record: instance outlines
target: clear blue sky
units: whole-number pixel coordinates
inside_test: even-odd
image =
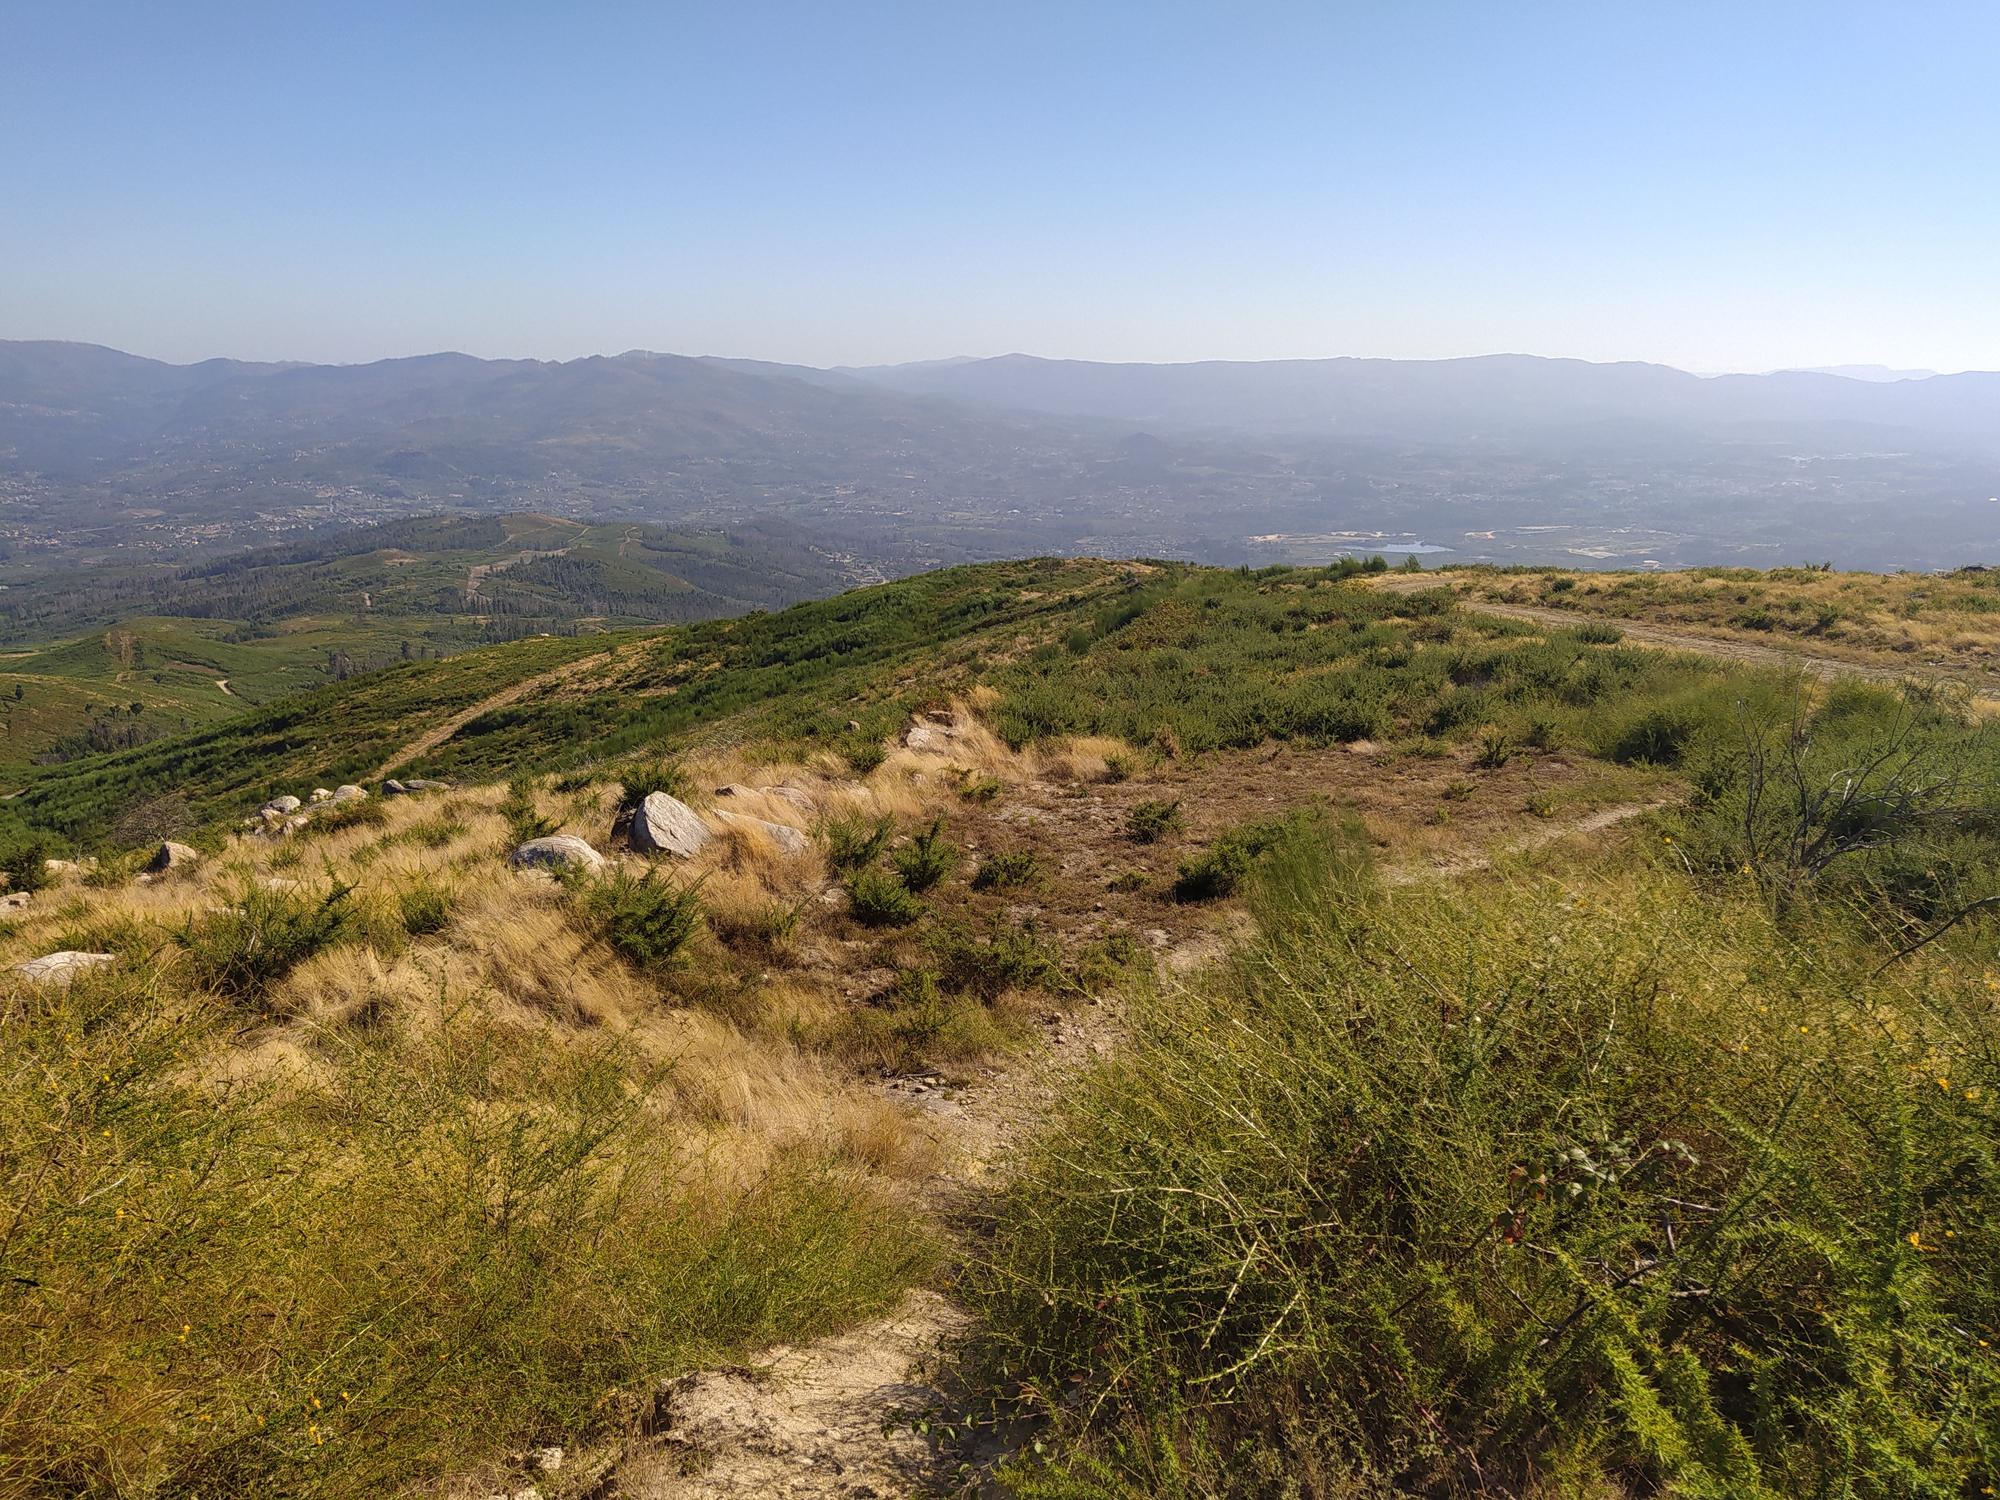
[[[2000,363],[2000,4],[1761,0],[1386,0],[1308,5],[1111,3],[525,4],[6,0],[0,27],[0,336],[81,338],[180,361],[215,355],[352,360],[446,348],[558,358],[637,347],[828,363],[1009,352],[1120,359],[1523,352],[1659,360],[1701,370],[1867,361],[1951,369]]]

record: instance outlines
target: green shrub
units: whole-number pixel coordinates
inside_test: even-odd
[[[1023,1393],[1045,1436],[1006,1476],[1017,1494],[1088,1496],[1601,1494],[1947,1496],[1978,1494],[2000,1470],[2000,1116],[1999,997],[1981,979],[1976,947],[1871,977],[1877,952],[1834,923],[1788,934],[1745,892],[1702,895],[1678,871],[1408,887],[1382,905],[1358,867],[1278,854],[1252,886],[1262,939],[1227,972],[1139,1011],[1130,1048],[1068,1092],[994,1213],[990,1262],[973,1281],[982,1377]]]
[[[455,808],[447,807],[432,815],[409,824],[401,836],[409,842],[425,848],[436,849],[443,848],[466,833],[468,826]]]
[[[944,923],[928,937],[928,945],[941,982],[951,990],[972,993],[990,1001],[1009,989],[1060,990],[1065,984],[1060,948],[1032,923],[995,924],[981,932],[962,918]]]
[[[1308,810],[1270,821],[1242,825],[1227,830],[1206,849],[1180,861],[1172,891],[1175,902],[1194,903],[1223,898],[1234,894],[1259,860],[1282,843],[1304,839],[1310,842],[1323,836],[1324,825],[1318,813]]]
[[[441,931],[449,924],[455,894],[448,886],[422,879],[411,879],[396,891],[397,909],[404,929],[409,936],[415,937],[432,935]]]
[[[1182,825],[1181,800],[1150,799],[1133,805],[1127,817],[1127,835],[1135,841],[1148,844],[1158,842],[1179,829]]]
[[[1150,883],[1150,878],[1144,871],[1133,868],[1124,870],[1113,876],[1108,883],[1108,887],[1111,891],[1123,894],[1135,893],[1146,889]]]
[[[1599,621],[1584,621],[1573,627],[1571,633],[1575,639],[1584,644],[1605,645],[1615,644],[1623,640],[1623,630],[1617,626]]]
[[[553,835],[557,830],[557,825],[542,815],[535,799],[540,779],[532,776],[519,776],[509,781],[506,796],[497,808],[508,824],[510,839],[517,845]]]
[[[910,891],[919,894],[929,891],[947,876],[957,865],[961,857],[959,848],[943,838],[944,819],[940,817],[933,819],[927,828],[912,838],[910,842],[892,853],[890,863]]]
[[[858,737],[848,741],[841,752],[855,775],[865,776],[879,767],[887,759],[887,750],[879,738],[866,738]]]
[[[620,804],[622,808],[636,808],[648,795],[658,792],[684,801],[691,789],[686,769],[678,755],[655,755],[636,762],[620,771]]]
[[[665,969],[682,962],[685,948],[702,927],[704,912],[701,893],[702,880],[679,884],[654,868],[636,876],[622,869],[608,876],[595,879],[572,877],[578,903],[606,942],[637,966],[647,969]]]
[[[984,891],[1027,887],[1038,883],[1041,877],[1040,857],[1031,850],[1008,850],[992,852],[983,858],[970,883],[973,889]]]
[[[378,827],[389,821],[390,811],[385,798],[367,797],[342,803],[327,803],[310,810],[307,820],[300,832],[307,838],[321,838],[356,828]]]
[[[1505,733],[1498,730],[1488,730],[1482,733],[1474,763],[1479,769],[1494,770],[1503,768],[1513,756],[1513,746]]]
[[[868,926],[903,926],[915,921],[923,914],[924,906],[899,877],[874,868],[862,868],[850,875],[848,882],[850,911],[857,920]]]
[[[837,871],[849,871],[873,864],[887,847],[894,835],[895,827],[893,819],[884,817],[871,821],[851,812],[824,820],[818,831],[826,846],[829,865]]]
[[[58,855],[52,840],[41,834],[23,833],[12,836],[0,849],[0,874],[5,876],[4,888],[16,892],[33,892],[45,889],[50,882],[45,861]]]
[[[187,967],[195,983],[229,1000],[250,1001],[259,998],[267,987],[306,960],[346,939],[353,925],[352,886],[335,883],[321,892],[248,886],[236,893],[230,906],[190,918],[173,936],[185,953]]]

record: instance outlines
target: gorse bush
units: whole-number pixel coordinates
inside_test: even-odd
[[[1234,894],[1259,860],[1276,847],[1290,839],[1319,837],[1319,813],[1307,810],[1274,820],[1242,825],[1224,831],[1207,848],[1180,861],[1171,894],[1177,902],[1190,903],[1220,899]]]
[[[916,921],[923,913],[924,905],[897,876],[875,868],[862,868],[851,874],[847,882],[850,910],[857,920],[868,926],[904,926]]]
[[[888,846],[896,831],[893,819],[886,817],[871,820],[850,812],[823,820],[819,832],[826,846],[828,863],[836,870],[854,870],[874,863]]]
[[[1376,898],[1358,853],[1286,840],[1252,881],[1261,936],[1225,976],[1140,1011],[1138,1040],[1064,1102],[995,1214],[991,1259],[978,1278],[984,1378],[1018,1390],[1054,1425],[1043,1456],[1015,1464],[1015,1492],[1033,1497],[1668,1493],[1765,1500],[1801,1495],[1957,1497],[2000,1478],[2000,976],[1938,949],[1871,979],[1880,948],[1849,935],[1838,908],[1808,932],[1779,927],[1753,891],[1700,895],[1680,870],[1398,891],[1392,907]]]
[[[1182,823],[1181,800],[1148,799],[1135,804],[1128,813],[1126,827],[1129,838],[1141,843],[1157,843],[1179,829]]]
[[[703,926],[702,880],[680,883],[651,868],[638,876],[622,869],[602,878],[570,877],[570,885],[579,908],[608,944],[640,968],[663,969],[681,962],[686,948]]]
[[[6,878],[0,882],[0,888],[16,892],[34,892],[44,889],[50,882],[45,863],[57,853],[54,842],[41,834],[16,833],[0,844],[0,875]]]
[[[509,781],[506,796],[497,808],[507,823],[510,837],[517,845],[553,835],[558,826],[541,814],[536,799],[539,777],[521,776]]]
[[[335,883],[322,890],[245,886],[235,894],[231,904],[190,919],[172,935],[185,954],[186,971],[196,985],[232,1000],[251,1001],[260,998],[266,988],[306,960],[348,938],[355,922],[351,885]]]
[[[933,888],[956,868],[962,852],[943,837],[944,819],[936,818],[905,845],[893,852],[890,863],[910,892],[921,894]]]
[[[1032,850],[994,851],[983,858],[970,883],[973,889],[983,891],[1019,888],[1035,884],[1041,876],[1040,859]]]
[[[982,931],[962,918],[941,924],[926,942],[941,982],[950,990],[973,993],[989,1001],[1010,989],[1056,990],[1066,985],[1060,947],[1031,923],[996,923]]]
[[[450,921],[454,894],[448,887],[437,882],[421,879],[412,879],[399,887],[396,893],[397,911],[405,931],[412,937],[433,935],[445,929]]]
[[[620,779],[620,806],[628,809],[637,807],[647,796],[659,792],[683,801],[691,790],[687,773],[680,759],[673,756],[650,756],[623,768]]]

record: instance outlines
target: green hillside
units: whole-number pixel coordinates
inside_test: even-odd
[[[183,569],[93,569],[26,578],[0,595],[0,616],[15,647],[0,656],[0,774],[12,779],[34,763],[134,745],[224,722],[247,708],[349,676],[519,638],[738,614],[834,592],[854,580],[844,566],[803,538],[771,527],[704,535],[630,525],[591,526],[529,515],[481,519],[431,518],[350,532],[331,540],[255,552]]]

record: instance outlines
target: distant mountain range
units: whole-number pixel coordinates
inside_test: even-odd
[[[1981,508],[2000,487],[2000,374],[1849,370],[1702,377],[1666,367],[1504,355],[1439,361],[1359,359],[1128,365],[1008,356],[834,369],[640,352],[559,362],[433,355],[348,366],[214,360],[182,367],[80,344],[0,342],[0,542],[15,558],[81,547],[182,551],[429,511],[523,511],[712,525],[779,516],[888,571],[1026,551],[1146,552],[1248,562],[1267,555],[1273,535],[1337,549],[1349,534],[1424,537],[1457,552],[1664,561],[1747,561],[1791,547],[1843,551],[1866,539],[1869,562],[1938,565],[2000,528],[2000,512]],[[1881,532],[1929,515],[1929,538],[1884,551]]]

